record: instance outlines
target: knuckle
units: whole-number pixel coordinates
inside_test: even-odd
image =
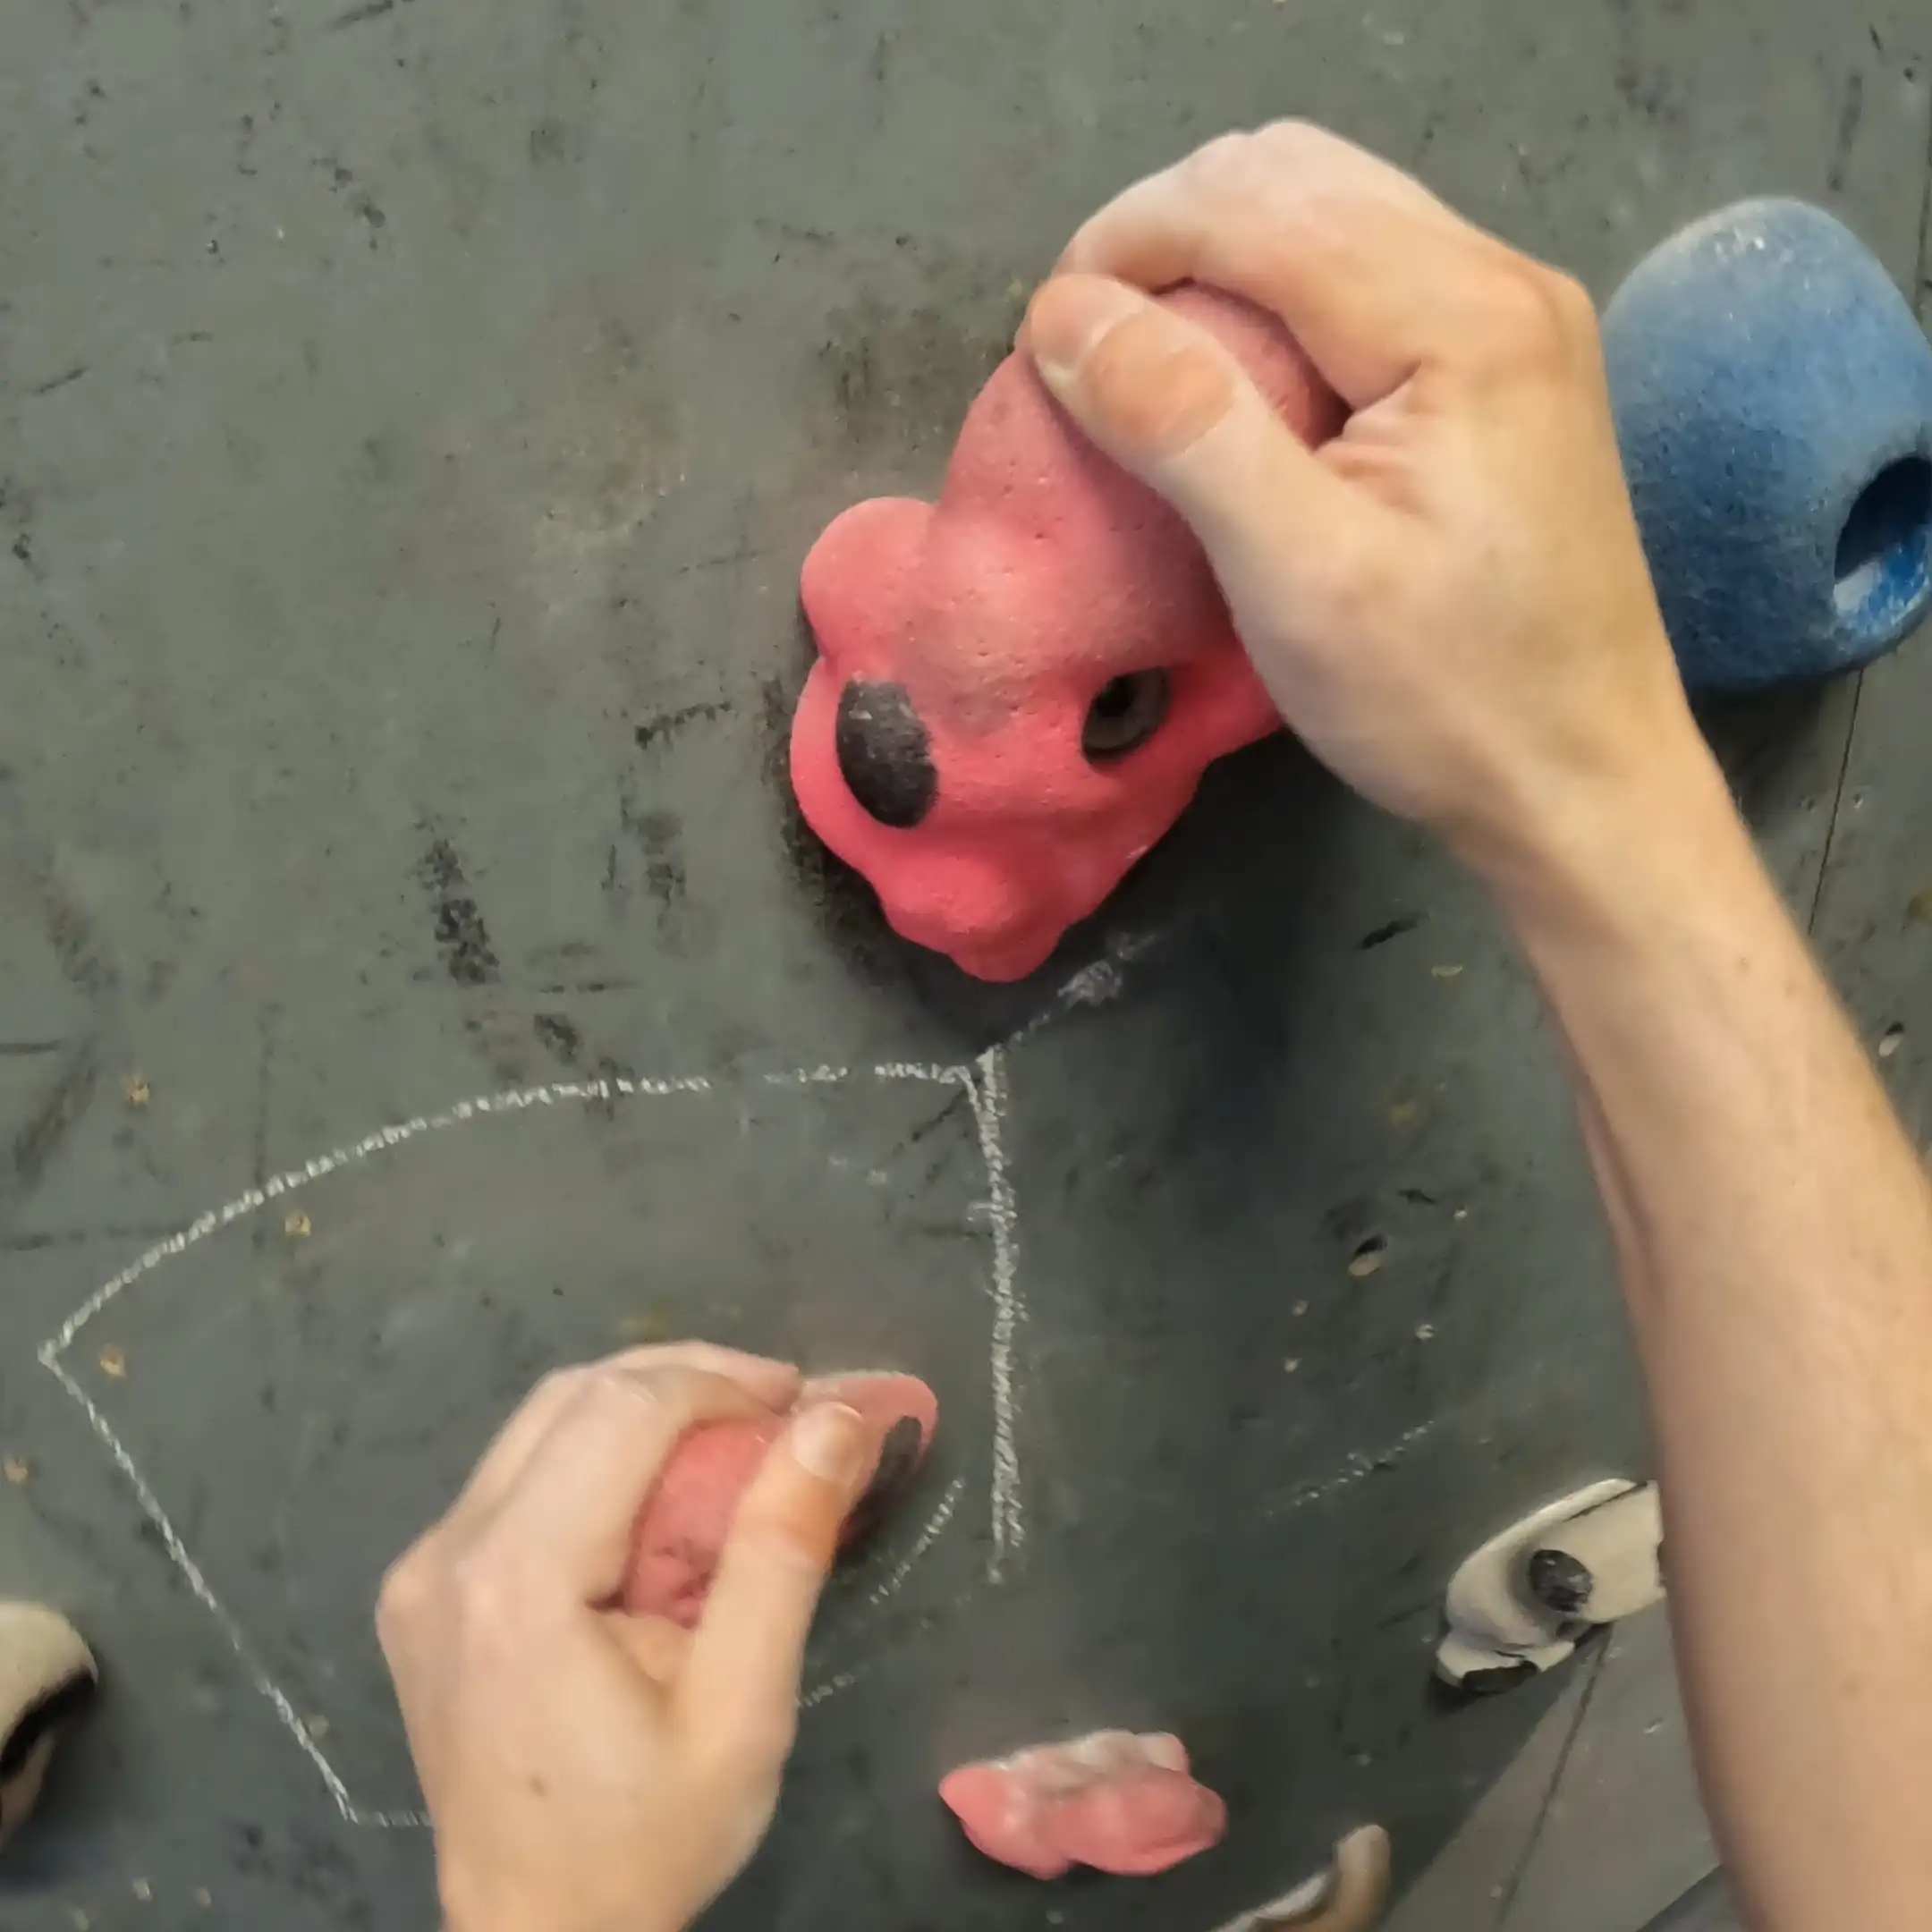
[[[665,1366],[645,1368],[606,1366],[587,1370],[572,1405],[579,1417],[614,1429],[633,1430],[642,1419],[665,1412],[686,1423],[696,1419],[701,1406],[699,1393],[709,1380],[692,1369]]]
[[[1313,148],[1326,147],[1335,138],[1302,117],[1279,117],[1259,129],[1253,137],[1258,146],[1264,148],[1276,163],[1298,159]]]
[[[1379,620],[1385,620],[1399,595],[1402,567],[1382,547],[1357,543],[1335,545],[1321,566],[1321,602],[1339,629],[1352,634],[1374,628]]]
[[[526,1407],[554,1402],[560,1406],[572,1395],[581,1384],[586,1369],[573,1366],[548,1370],[538,1382],[526,1403]]]
[[[1234,131],[1216,137],[1197,150],[1188,168],[1196,188],[1207,199],[1232,200],[1250,198],[1260,189],[1273,164],[1267,139],[1249,131]]]
[[[1492,278],[1483,303],[1483,324],[1490,349],[1514,362],[1542,365],[1556,362],[1565,357],[1574,322],[1558,276],[1533,263],[1522,262]]]
[[[1572,334],[1585,334],[1593,338],[1598,328],[1598,317],[1595,301],[1589,290],[1579,278],[1566,271],[1552,269],[1545,271],[1555,311],[1566,330]]]
[[[425,1556],[419,1545],[391,1565],[384,1576],[377,1596],[376,1619],[378,1636],[386,1642],[406,1632],[421,1615],[431,1595]]]
[[[449,1570],[447,1612],[451,1639],[465,1655],[479,1660],[521,1648],[519,1634],[525,1621],[515,1567],[486,1543],[459,1557]]]

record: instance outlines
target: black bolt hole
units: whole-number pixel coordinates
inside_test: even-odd
[[[1170,697],[1170,682],[1167,672],[1158,668],[1125,674],[1106,682],[1091,702],[1082,729],[1081,745],[1084,757],[1096,765],[1116,760],[1147,742],[1165,718]]]
[[[1854,502],[1836,548],[1835,597],[1841,616],[1860,632],[1877,638],[1892,632],[1923,601],[1932,586],[1932,462],[1915,454],[1884,468]]]

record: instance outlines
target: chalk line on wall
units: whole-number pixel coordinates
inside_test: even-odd
[[[561,1106],[710,1094],[738,1076],[650,1079],[615,1076],[503,1090],[392,1123],[267,1179],[157,1242],[89,1296],[37,1352],[40,1362],[80,1410],[159,1536],[164,1552],[222,1632],[253,1683],[319,1777],[343,1821],[374,1829],[421,1828],[429,1822],[423,1812],[374,1809],[360,1805],[264,1661],[254,1641],[217,1596],[155,1491],[106,1414],[72,1374],[64,1359],[83,1330],[123,1293],[215,1234],[291,1194],[429,1136],[484,1121]],[[962,1088],[970,1100],[988,1183],[983,1211],[990,1235],[992,1322],[988,1364],[994,1419],[989,1502],[994,1580],[1024,1540],[1013,1346],[1026,1311],[1017,1276],[1016,1208],[1004,1151],[1007,1092],[1004,1047],[994,1047],[971,1066],[887,1061],[857,1072],[881,1082],[918,1081]],[[903,1560],[869,1600],[880,1603],[894,1595],[945,1530],[964,1487],[957,1479]],[[766,1086],[801,1087],[842,1084],[856,1077],[850,1067],[823,1065],[756,1075]],[[838,1674],[802,1693],[801,1708],[815,1708],[861,1680],[863,1670]]]

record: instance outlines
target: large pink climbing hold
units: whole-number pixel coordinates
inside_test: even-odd
[[[687,1629],[698,1623],[741,1499],[786,1420],[775,1415],[769,1421],[709,1423],[689,1432],[679,1444],[638,1515],[621,1602],[632,1614],[661,1615]],[[869,1481],[843,1526],[842,1546],[850,1549],[870,1532],[918,1472],[936,1428],[937,1400],[928,1385],[911,1376],[878,1373],[825,1377],[805,1385],[799,1403],[837,1399],[854,1408],[872,1425],[878,1447]]]
[[[1015,353],[995,372],[967,414],[937,504],[877,498],[851,508],[826,530],[804,563],[801,595],[820,651],[798,706],[791,742],[792,781],[807,821],[833,851],[868,877],[895,930],[988,980],[1017,979],[1043,963],[1068,926],[1090,913],[1181,814],[1210,761],[1276,728],[1281,720],[1243,653],[1202,550],[1163,501],[1100,454],[1050,398],[1028,358]],[[1274,318],[1228,295],[1186,285],[1161,299],[1226,343],[1292,429],[1313,444],[1339,428],[1343,409]]]
[[[962,1767],[943,1780],[938,1792],[979,1851],[997,1861],[1041,1879],[1057,1878],[1079,1864],[1123,1877],[1160,1873],[1219,1843],[1226,1829],[1224,1801],[1192,1777],[1185,1746],[1174,1735],[1105,1731],[1066,1743],[1031,1748],[1006,1758]]]

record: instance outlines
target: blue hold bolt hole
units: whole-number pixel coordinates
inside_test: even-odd
[[[1917,619],[1932,596],[1932,461],[1911,455],[1884,468],[1856,499],[1838,541],[1835,562],[1835,601],[1841,618],[1862,642],[1888,643]]]

